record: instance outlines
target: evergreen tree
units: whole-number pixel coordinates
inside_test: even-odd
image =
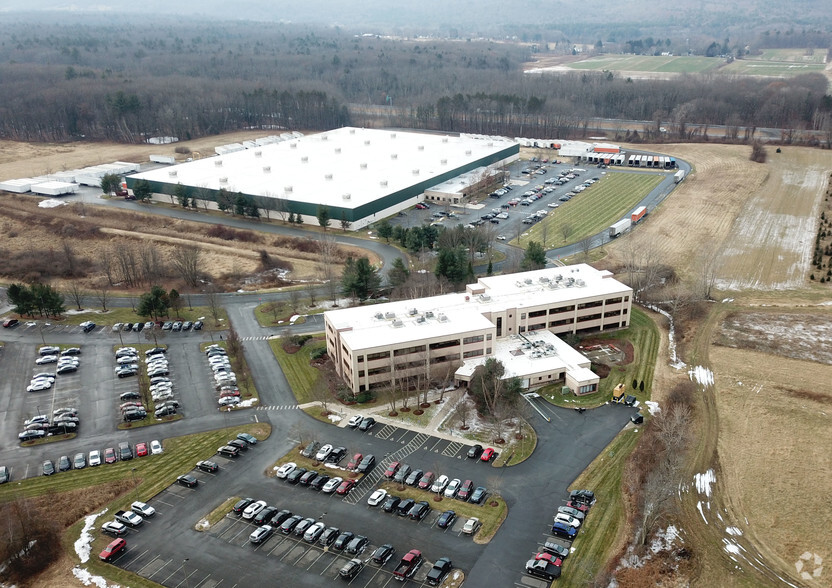
[[[394,261],[388,275],[388,279],[390,286],[395,287],[399,286],[405,282],[408,278],[410,273],[402,258],[398,257]]]
[[[151,198],[152,194],[152,190],[149,181],[141,179],[136,180],[133,186],[133,193],[136,198],[136,200],[142,202]]]
[[[158,320],[159,316],[167,316],[170,305],[169,295],[164,289],[157,285],[152,287],[150,291],[141,295],[137,309],[137,315],[147,317],[152,316],[154,320]]]
[[[330,223],[330,215],[329,208],[325,206],[319,206],[317,210],[317,218],[320,226],[325,230],[329,227]]]
[[[362,257],[356,260],[352,258],[348,258],[342,276],[342,291],[345,295],[357,297],[360,300],[364,300],[371,296],[373,292],[379,288],[381,281],[378,271],[369,261],[368,257]]]
[[[383,220],[376,224],[376,229],[379,237],[384,238],[389,244],[390,238],[393,234],[393,228],[387,219],[383,219]]]
[[[524,258],[521,264],[522,269],[527,270],[535,270],[545,268],[546,260],[545,251],[540,243],[535,241],[530,241],[527,246]]]

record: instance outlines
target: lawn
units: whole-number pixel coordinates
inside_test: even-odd
[[[298,403],[303,404],[314,401],[312,390],[320,375],[319,370],[310,364],[312,353],[319,349],[326,349],[326,344],[324,340],[313,339],[308,341],[296,353],[290,354],[283,349],[283,339],[270,339],[269,344],[279,364],[285,375]]]
[[[254,315],[260,326],[264,327],[298,325],[303,324],[306,320],[304,316],[300,315],[294,322],[289,322],[294,313],[290,311],[287,303],[282,301],[275,301],[260,304],[254,308]]]
[[[129,307],[109,308],[106,312],[96,308],[90,308],[83,312],[75,312],[65,315],[59,320],[51,320],[56,324],[78,325],[82,322],[90,320],[97,324],[110,326],[119,323],[127,323],[146,322],[152,318],[137,315],[133,309]],[[164,317],[164,320],[196,321],[201,319],[205,323],[204,330],[224,330],[228,328],[228,318],[225,309],[220,306],[218,316],[220,325],[216,325],[208,307],[195,306],[191,308],[184,304],[179,311],[170,310],[169,317]],[[132,336],[144,335],[144,331],[137,333],[133,333]],[[157,336],[163,332],[156,329]],[[125,332],[124,337],[131,336]],[[186,303],[186,297],[183,297],[183,302]]]
[[[558,586],[580,587],[588,585],[617,549],[620,537],[624,530],[626,518],[621,498],[621,476],[627,458],[635,446],[640,436],[634,429],[628,429],[621,432],[571,485],[570,489],[586,488],[592,490],[597,497],[597,501],[588,514],[587,519],[588,524],[577,537],[573,544],[573,551],[565,563],[568,570],[557,582]]]
[[[743,59],[747,61],[764,61],[783,62],[802,63],[825,64],[826,50],[813,51],[810,55],[808,49],[804,48],[795,48],[793,49],[767,49],[763,50],[761,55],[748,55]]]
[[[601,180],[568,202],[562,203],[557,209],[551,210],[546,217],[523,232],[519,239],[515,238],[511,244],[522,247],[532,240],[542,243],[546,250],[578,242],[585,238],[600,232],[619,220],[663,180],[664,175],[649,173],[623,172],[608,172]]]
[[[626,393],[635,395],[642,403],[650,398],[656,359],[660,342],[660,334],[655,324],[646,314],[633,306],[629,328],[600,335],[593,335],[592,339],[621,339],[629,341],[634,346],[634,358],[632,364],[621,366],[613,366],[609,376],[600,380],[598,392],[584,396],[562,395],[560,385],[545,387],[537,391],[541,396],[555,405],[570,407],[593,407],[601,405],[609,400],[616,385],[623,382],[626,387]],[[639,382],[644,381],[644,391],[632,388],[632,382],[635,378]]]
[[[756,61],[744,59],[742,60],[736,60],[720,70],[721,72],[738,75],[751,75],[785,77],[790,77],[810,73],[823,73],[825,67],[824,64],[810,63],[776,62],[778,61]]]
[[[595,57],[569,64],[568,67],[579,70],[662,72],[677,73],[699,73],[718,68],[725,61],[719,58],[676,56],[607,55],[599,57]]]

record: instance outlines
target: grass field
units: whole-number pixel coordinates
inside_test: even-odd
[[[825,64],[809,63],[797,63],[769,61],[754,61],[747,59],[736,60],[729,64],[725,65],[720,71],[724,73],[739,75],[773,76],[776,77],[790,77],[803,74],[812,73],[823,73],[825,68]]]
[[[572,69],[585,70],[648,72],[675,73],[701,73],[716,69],[725,62],[718,58],[678,56],[649,56],[627,55],[606,55],[601,57],[594,57],[567,65]]]
[[[303,324],[306,320],[304,316],[300,316],[292,323],[289,322],[294,313],[289,309],[289,304],[279,301],[277,302],[268,302],[260,304],[254,308],[254,315],[260,326],[264,327],[297,325]],[[305,307],[305,304],[298,305]],[[306,312],[305,308],[301,311]],[[277,317],[275,321],[275,313]]]
[[[633,307],[630,325],[628,329],[613,332],[605,335],[593,336],[593,339],[622,339],[630,341],[634,348],[634,361],[628,365],[612,367],[609,376],[600,381],[598,392],[584,396],[562,395],[560,385],[543,387],[538,393],[555,405],[570,407],[595,407],[607,402],[612,396],[613,389],[620,383],[625,383],[626,393],[634,395],[642,403],[651,398],[654,372],[660,343],[660,332],[651,319],[637,307]],[[644,391],[631,388],[634,379],[645,384]]]
[[[324,340],[309,340],[297,353],[291,354],[286,353],[282,347],[283,339],[270,339],[269,344],[286,377],[298,403],[303,404],[314,401],[312,390],[320,375],[319,370],[310,365],[311,355],[316,349],[326,349],[326,344]]]
[[[826,60],[827,50],[815,50],[810,53],[806,48],[794,48],[792,49],[767,49],[763,50],[761,55],[748,55],[745,59],[749,60],[764,61],[803,63],[824,64]]]
[[[525,231],[520,237],[513,240],[511,244],[523,247],[531,240],[543,243],[545,250],[577,242],[604,229],[621,218],[663,180],[663,175],[631,172],[609,172],[598,182],[568,202],[562,203],[558,209],[549,209],[549,215]]]

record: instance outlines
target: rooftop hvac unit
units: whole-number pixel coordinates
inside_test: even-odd
[[[325,179],[328,180],[332,180],[333,176],[333,174],[329,173],[330,174],[325,174]]]
[[[371,140],[365,140],[364,143],[365,146],[369,146],[371,142],[369,141]]]
[[[525,278],[524,281],[525,284],[530,285],[532,284],[532,279],[530,278]]]
[[[388,185],[388,181],[387,180],[383,180],[381,181],[380,182],[380,186],[385,187]]]
[[[214,165],[217,167],[221,167],[223,164],[222,160],[220,159],[214,161]]]
[[[262,168],[264,173],[270,173],[271,171],[271,167],[269,166],[265,166]]]
[[[308,163],[308,156],[302,156],[301,159],[302,162],[304,163]]]
[[[290,143],[290,149],[296,149],[297,147],[297,143],[295,142]]]
[[[466,150],[465,153],[468,156],[470,156],[472,152],[471,150]]]
[[[176,170],[172,170],[168,172],[168,173],[170,177],[175,177],[177,176],[177,172]]]
[[[224,183],[228,183],[228,178],[226,177],[220,177],[219,179],[219,183],[224,184]]]
[[[375,316],[376,319],[383,320],[384,318],[384,317],[383,313],[376,313]]]
[[[486,294],[482,294],[479,299],[483,302],[487,302],[491,300],[491,298],[490,296]]]
[[[585,285],[585,281],[580,279],[576,281],[576,285],[580,287],[584,287]]]
[[[420,324],[426,323],[426,318],[422,316],[418,317],[417,316],[416,322]]]
[[[488,141],[487,146],[492,147],[494,145],[493,142],[489,142]]]
[[[391,139],[395,139],[396,137],[396,133],[391,133],[390,135]]]
[[[447,165],[447,159],[441,159],[440,161],[441,165]]]
[[[417,149],[419,150],[417,151],[424,151],[424,145],[419,145]]]
[[[254,152],[255,157],[262,157],[262,151],[258,151],[260,150]]]
[[[410,316],[415,316],[417,313],[418,315],[418,310],[416,308],[412,308],[408,311]]]
[[[443,313],[440,313],[438,316],[438,320],[441,322],[446,322],[448,321],[448,317]]]
[[[544,276],[541,276],[539,279],[540,282],[543,283],[547,283],[549,282],[549,278]]]
[[[385,318],[388,319],[394,319],[396,316],[397,315],[393,312],[389,312],[385,313]]]
[[[392,326],[396,328],[399,328],[404,326],[404,325],[403,321],[397,319],[392,322]]]
[[[391,159],[396,160],[397,158],[397,154],[395,153],[393,153],[390,155]]]
[[[442,143],[448,143],[448,139],[447,137],[443,137],[442,139]]]
[[[350,129],[349,134],[354,135],[355,133],[355,129],[353,128],[354,129]]]
[[[321,140],[323,141],[327,141],[328,139],[328,135],[324,134],[323,136],[322,134]]]
[[[360,169],[367,169],[367,163],[360,163]]]
[[[293,190],[293,186],[291,185],[289,185],[284,187],[284,192],[292,192]]]
[[[334,149],[336,154],[340,154],[341,152],[341,148],[339,147]]]
[[[349,193],[344,193],[342,197],[343,200],[350,200],[351,198],[351,194]]]
[[[425,313],[425,317],[428,318],[434,318],[434,314],[432,311],[428,311]]]
[[[420,171],[418,168],[412,170],[413,175],[419,175]]]

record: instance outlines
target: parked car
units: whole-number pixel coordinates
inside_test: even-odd
[[[346,545],[345,552],[353,555],[357,555],[361,553],[365,548],[369,542],[368,538],[362,535],[357,535]]]
[[[266,540],[273,534],[274,530],[272,526],[268,525],[263,525],[254,530],[250,535],[249,539],[252,544],[259,544]]]
[[[472,517],[467,520],[463,526],[462,531],[463,534],[475,534],[481,525],[480,520],[476,517]]]
[[[148,448],[146,442],[140,442],[135,445],[136,456],[139,457],[147,456],[149,453]]]
[[[198,484],[198,480],[193,476],[189,474],[184,474],[186,475],[181,475],[177,477],[177,482],[181,485],[185,486],[189,488],[195,488]]]
[[[355,536],[353,532],[347,531],[343,531],[337,537],[333,544],[333,549],[343,550]]]
[[[475,504],[480,504],[484,499],[486,495],[487,491],[485,487],[480,487],[476,488],[473,492],[469,501]]]
[[[277,507],[272,506],[268,506],[259,512],[252,520],[255,525],[261,525],[270,524],[279,511]]]
[[[452,510],[445,510],[440,516],[437,521],[437,527],[445,529],[451,526],[456,518],[456,513]]]
[[[263,500],[259,500],[249,504],[242,513],[242,519],[252,519],[264,509],[267,507],[267,503]]]
[[[144,518],[152,517],[156,513],[155,508],[143,502],[139,501],[134,501],[131,505],[131,510]]]
[[[577,534],[577,529],[572,526],[562,522],[554,522],[551,529],[551,533],[556,536],[570,540],[574,539]]]
[[[373,506],[377,506],[385,499],[387,495],[387,491],[383,489],[376,489],[371,495],[368,499],[368,505]]]
[[[493,448],[486,448],[483,452],[480,458],[482,462],[488,462],[492,460],[495,456],[495,452]]]
[[[449,477],[443,474],[438,477],[431,487],[431,491],[438,494],[443,492],[447,486],[449,482]]]
[[[425,490],[430,488],[434,481],[434,476],[433,472],[426,472],[418,482],[418,488]]]
[[[89,452],[88,463],[90,467],[98,466],[102,463],[101,452],[98,450],[93,450]]]
[[[455,478],[449,482],[443,492],[443,496],[450,498],[454,498],[456,495],[461,484],[461,479]]]
[[[293,484],[297,484],[302,476],[307,473],[306,468],[301,467],[297,467],[289,473],[285,478],[288,483]]]
[[[463,501],[467,501],[470,497],[473,490],[473,482],[470,480],[465,480],[459,487],[457,491],[456,498]]]
[[[482,445],[477,444],[468,449],[467,455],[468,458],[476,459],[480,457],[483,451]]]
[[[386,512],[390,513],[396,510],[400,502],[400,498],[392,495],[387,495],[387,496],[381,508]]]
[[[86,461],[86,455],[83,453],[77,453],[73,459],[73,465],[75,469],[81,469],[85,468],[87,464]]]
[[[126,549],[126,541],[122,538],[117,538],[109,544],[100,552],[99,556],[102,561],[108,562],[115,558],[119,554]]]
[[[347,470],[354,471],[358,466],[363,459],[363,454],[357,452],[347,466]]]
[[[44,476],[53,475],[56,471],[54,463],[50,460],[45,460],[42,465],[42,473]]]
[[[68,456],[64,455],[59,458],[58,463],[58,471],[61,472],[68,471],[72,469],[72,463]]]
[[[401,464],[397,461],[392,461],[389,465],[385,472],[383,474],[385,478],[389,479],[393,478],[396,474]]]
[[[415,504],[415,500],[411,498],[405,498],[400,501],[397,508],[397,512],[398,516],[404,517],[408,515]]]
[[[324,444],[318,451],[315,455],[315,460],[320,461],[324,461],[329,455],[333,451],[333,446],[330,444]]]
[[[344,495],[348,494],[355,484],[357,480],[351,479],[347,479],[342,481],[338,488],[337,487],[336,493],[340,495]]]
[[[296,463],[292,462],[288,462],[279,467],[276,473],[276,477],[280,479],[285,479],[293,470],[297,468]]]
[[[398,470],[393,478],[393,482],[400,484],[404,484],[412,469],[409,465],[403,464]]]
[[[343,459],[346,454],[346,448],[342,446],[339,446],[334,448],[325,461],[327,463],[337,464]]]
[[[363,457],[361,462],[356,469],[357,472],[362,473],[367,473],[372,469],[375,464],[375,458],[373,454],[369,454]]]
[[[408,514],[409,517],[413,520],[420,520],[424,519],[426,515],[430,512],[430,504],[426,501],[420,501],[415,503]]]
[[[405,481],[405,484],[412,486],[416,486],[423,477],[424,471],[420,469],[414,469],[408,476]]]
[[[585,513],[577,509],[570,507],[566,506],[562,506],[558,508],[558,512],[573,517],[578,520],[582,522],[585,517]]]
[[[354,415],[349,419],[348,424],[349,427],[352,428],[359,426],[364,417],[361,415]]]
[[[322,522],[317,522],[306,530],[303,536],[303,540],[309,543],[313,543],[317,542],[327,526]]]
[[[340,529],[336,527],[327,527],[323,532],[318,540],[320,545],[324,546],[328,546],[334,542],[340,534]]]
[[[201,460],[196,463],[196,467],[201,470],[210,473],[216,473],[219,469],[219,465],[214,462],[206,460]]]
[[[364,417],[358,427],[359,431],[369,431],[374,425],[376,421],[373,417]]]
[[[240,433],[236,436],[239,440],[243,441],[249,445],[253,445],[257,444],[257,438],[247,433]]]
[[[289,535],[303,518],[302,516],[298,515],[293,515],[282,522],[279,528],[281,532],[286,535]]]
[[[299,537],[301,537],[305,534],[306,530],[316,523],[314,518],[309,517],[301,520],[297,524],[293,530],[293,534]]]
[[[432,568],[428,572],[426,579],[427,583],[433,586],[436,586],[440,584],[451,570],[452,568],[452,561],[447,557],[442,557],[435,562]]]
[[[161,443],[157,440],[152,440],[150,446],[151,454],[154,455],[162,454],[163,452],[163,448]]]
[[[576,518],[561,512],[555,513],[554,521],[564,523],[574,527],[579,528],[582,522]]]
[[[339,477],[333,477],[326,482],[321,489],[322,492],[328,494],[333,492],[340,486],[343,481],[343,479]]]
[[[355,558],[350,560],[343,565],[339,571],[339,574],[342,578],[350,580],[359,574],[365,563],[360,559]]]
[[[105,458],[104,460],[106,464],[111,464],[117,462],[117,455],[114,448],[105,448]]]
[[[232,508],[232,512],[240,517],[245,510],[245,509],[254,502],[254,498],[243,498],[236,503]]]
[[[115,537],[119,537],[127,533],[127,526],[124,524],[117,521],[110,521],[102,524],[101,529],[102,532],[110,535]]]

